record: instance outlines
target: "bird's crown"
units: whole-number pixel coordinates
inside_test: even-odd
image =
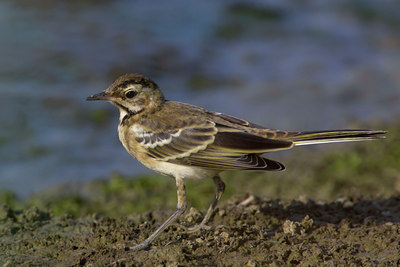
[[[105,92],[113,96],[125,99],[129,99],[133,98],[141,93],[146,93],[146,94],[164,98],[157,84],[148,78],[142,75],[138,74],[126,74],[119,77]]]

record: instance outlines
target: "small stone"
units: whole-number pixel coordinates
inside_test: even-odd
[[[226,243],[229,239],[229,233],[225,232],[222,232],[220,235],[220,237],[222,237]]]
[[[198,243],[202,243],[205,241],[201,238],[197,238],[194,240]]]
[[[225,216],[226,215],[226,211],[222,209],[218,211],[218,215],[221,217]]]
[[[185,217],[185,222],[189,224],[194,224],[200,221],[202,218],[203,217],[201,212],[198,210],[192,207],[191,207],[189,211]]]
[[[251,259],[246,263],[246,266],[251,267],[256,267],[257,266],[257,262],[255,260]]]
[[[288,220],[286,220],[283,225],[282,227],[285,234],[292,234],[290,235],[298,234],[299,232],[299,230],[298,223]]]

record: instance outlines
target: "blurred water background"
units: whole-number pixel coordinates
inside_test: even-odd
[[[325,1],[316,0],[300,1],[177,1],[52,1],[4,0],[0,4],[0,189],[10,189],[22,196],[41,189],[69,181],[82,181],[107,176],[114,171],[126,174],[136,174],[150,172],[132,159],[119,143],[117,133],[118,111],[108,103],[85,102],[85,97],[104,90],[118,75],[135,71],[149,76],[161,86],[167,98],[193,104],[246,119],[268,127],[290,130],[332,129],[374,125],[398,120],[400,115],[400,1],[349,1],[345,0]]]

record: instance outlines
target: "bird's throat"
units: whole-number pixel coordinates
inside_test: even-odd
[[[113,104],[119,108],[120,112],[120,123],[121,125],[125,125],[129,119],[130,118],[142,112],[144,110],[142,109],[135,109],[133,110],[126,107],[118,103],[114,102]]]

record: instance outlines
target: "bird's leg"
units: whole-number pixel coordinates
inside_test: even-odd
[[[144,241],[141,243],[132,247],[129,247],[129,250],[136,251],[143,249],[150,245],[151,242],[163,231],[177,219],[185,210],[187,206],[186,195],[185,185],[183,180],[178,178],[176,179],[177,191],[177,197],[178,201],[177,206],[177,210],[153,233]]]
[[[216,187],[216,193],[214,198],[208,209],[208,210],[205,216],[200,224],[190,227],[182,226],[184,225],[179,225],[179,227],[181,227],[187,231],[185,232],[191,233],[195,232],[201,229],[211,229],[211,227],[206,225],[214,211],[219,200],[224,192],[225,188],[225,185],[219,175],[216,176],[212,178]]]

